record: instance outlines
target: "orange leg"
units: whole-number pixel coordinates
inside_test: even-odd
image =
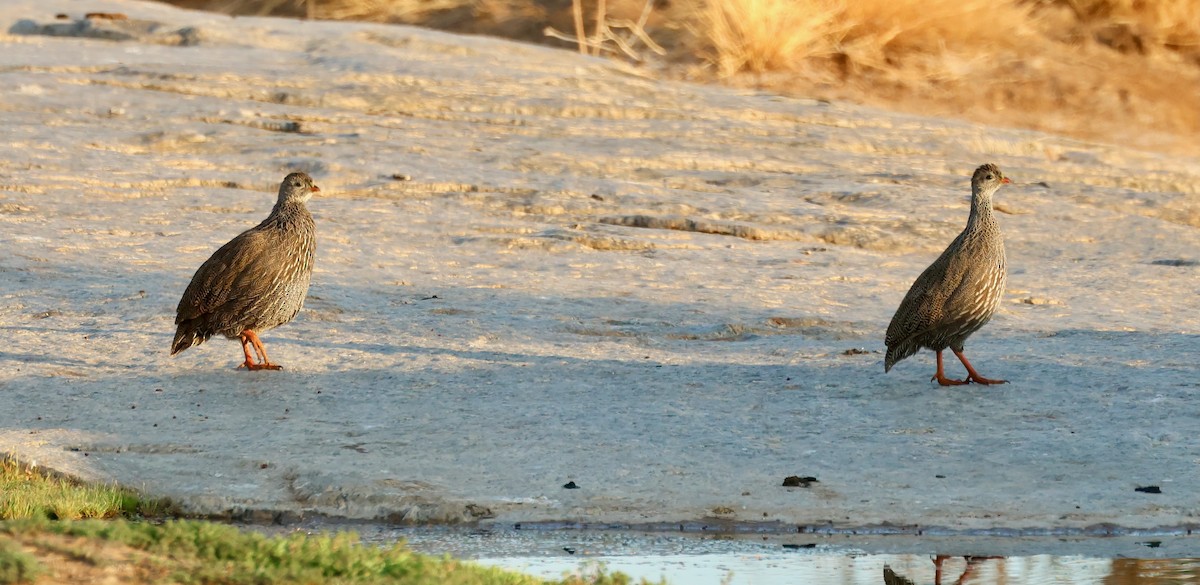
[[[951,558],[947,555],[937,555],[933,561],[935,569],[934,585],[942,585],[943,568],[942,565],[946,559]]]
[[[255,333],[251,330],[247,329],[241,335],[244,350],[246,354],[247,361],[243,366],[250,370],[282,370],[282,366],[270,363],[265,348]],[[247,342],[251,343],[256,353],[259,356],[260,362],[256,364],[251,362],[249,353],[245,348]]]
[[[950,379],[945,377],[944,370],[942,350],[935,351],[937,368],[936,374],[931,378],[931,382],[935,380],[941,385],[946,386],[963,385],[968,383],[970,379],[964,380],[960,380]]]
[[[967,381],[985,385],[991,385],[1008,383],[1006,380],[985,378],[978,374],[961,351],[952,350],[956,356],[962,363],[968,372]]]
[[[245,362],[238,368],[246,368],[249,370],[254,370],[257,364],[256,364],[251,354],[251,343],[247,335],[243,332],[240,337],[240,339],[245,357]]]
[[[265,352],[265,348],[257,336],[253,331],[248,331],[247,337],[251,343],[260,364],[261,363],[270,363]]]
[[[963,571],[954,583],[956,585],[963,585],[973,572],[976,564],[984,560],[993,559],[999,559],[1004,557],[981,557],[963,556],[966,561],[966,565]],[[935,585],[942,585],[943,569],[943,564],[945,560],[952,558],[948,555],[937,555],[933,560],[935,567],[935,574],[934,581]]]

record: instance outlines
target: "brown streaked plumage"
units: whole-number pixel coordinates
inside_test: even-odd
[[[984,164],[976,169],[971,181],[972,191],[971,208],[966,227],[945,250],[914,282],[893,317],[886,334],[885,372],[889,371],[894,364],[916,353],[923,347],[936,351],[937,370],[932,379],[943,385],[957,385],[973,382],[981,384],[1000,384],[1006,381],[985,378],[977,373],[963,353],[965,340],[990,320],[998,306],[1006,283],[1006,258],[1002,236],[993,212],[992,196],[1002,184],[1010,182],[994,164]],[[968,371],[967,379],[962,380],[947,379],[944,374],[942,351],[949,347]]]
[[[240,234],[220,248],[197,270],[178,305],[176,319],[177,329],[171,351],[174,355],[217,334],[241,341],[245,358],[242,366],[250,370],[280,370],[281,366],[271,363],[257,334],[291,321],[302,307],[310,282],[315,253],[315,223],[305,204],[318,188],[306,172],[288,174],[280,185],[277,202],[268,217],[258,225]],[[258,358],[257,364],[251,354],[251,347]]]

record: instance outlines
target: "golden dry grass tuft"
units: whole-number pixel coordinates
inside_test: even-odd
[[[1029,9],[1025,4],[976,0],[927,0],[923,2],[889,2],[885,0],[847,0],[841,15],[842,25],[847,31],[842,43],[844,51],[852,64],[883,70],[902,65],[908,56],[939,56],[949,53],[969,56],[990,55],[1001,49],[1009,49],[1021,42],[1031,34],[1029,23]]]
[[[1028,24],[1031,8],[1024,4],[1000,3],[983,0],[928,0],[924,2],[891,2],[884,0],[700,0],[694,5],[697,9],[693,16],[703,58],[712,63],[723,78],[744,71],[756,73],[775,70],[798,70],[811,58],[837,57],[843,68],[884,70],[893,68],[911,55],[931,56],[952,52],[967,54],[986,54],[1002,47],[1011,47],[1031,32]]]
[[[313,13],[316,18],[330,20],[348,20],[374,22],[413,23],[422,22],[436,15],[452,11],[474,12],[474,5],[460,0],[427,0],[419,2],[402,2],[390,0],[325,0],[313,3]]]
[[[720,76],[725,77],[744,71],[759,73],[772,70],[791,69],[809,57],[835,54],[843,30],[835,22],[842,8],[836,2],[823,0],[730,0],[719,2],[712,1],[699,4],[693,17],[702,36],[700,54],[715,66]]]

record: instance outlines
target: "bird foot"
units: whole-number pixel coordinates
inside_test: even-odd
[[[931,381],[937,381],[942,386],[951,386],[964,385],[969,383],[970,379],[962,380],[947,378],[939,374],[937,374],[931,377]]]
[[[981,376],[969,374],[966,379],[960,380],[947,378],[943,376],[935,375],[931,377],[931,381],[937,381],[942,386],[951,386],[964,385],[972,383],[983,385],[995,385],[1008,383],[1006,380],[992,379],[985,378]]]
[[[283,370],[282,366],[269,363],[259,363],[245,362],[238,367],[238,369],[246,369],[250,371],[267,370]]]
[[[983,385],[991,385],[1004,384],[1008,382],[1006,380],[998,379],[991,379],[985,378],[981,376],[975,375],[968,375],[967,381]]]

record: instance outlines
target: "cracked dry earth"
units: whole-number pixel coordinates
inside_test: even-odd
[[[75,2],[13,0],[0,10],[0,423],[0,450],[86,479],[115,481],[178,499],[191,512],[264,517],[329,516],[407,521],[649,523],[690,521],[851,530],[885,523],[963,531],[1095,533],[1116,527],[1180,534],[1197,525],[1200,425],[1197,381],[1200,163],[1051,136],[730,89],[656,81],[634,68],[551,49],[404,27],[226,17],[131,1],[90,1],[86,10],[123,13],[127,21],[84,20]],[[267,214],[280,178],[290,170],[307,170],[323,191],[309,204],[319,224],[317,266],[306,308],[294,322],[262,336],[283,372],[239,372],[240,348],[220,338],[169,359],[175,304],[193,271],[217,247]],[[994,161],[1014,180],[996,195],[1012,272],[999,314],[966,348],[982,374],[1012,381],[993,388],[931,386],[932,356],[926,351],[883,375],[882,332],[909,284],[964,225],[972,168]],[[808,488],[780,486],[789,475],[818,477]]]

